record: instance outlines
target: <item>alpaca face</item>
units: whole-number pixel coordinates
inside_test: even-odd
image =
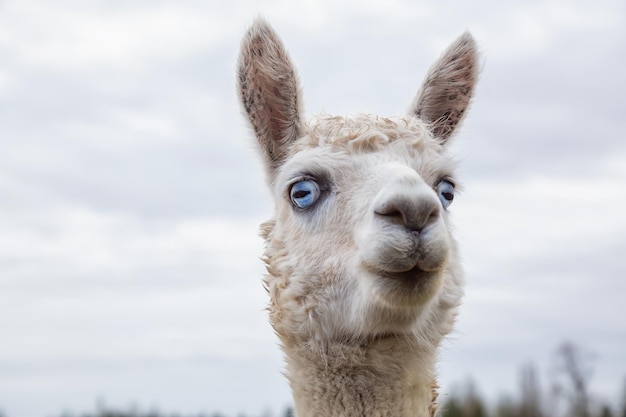
[[[460,120],[469,102],[475,79],[475,54],[473,42],[467,34],[458,39],[431,69],[407,116],[390,119],[364,115],[347,118],[320,116],[307,125],[301,121],[300,94],[295,71],[279,39],[265,22],[257,20],[244,39],[239,64],[239,84],[242,104],[262,148],[275,205],[274,218],[262,226],[267,248],[264,257],[269,272],[265,282],[270,294],[270,315],[273,326],[285,345],[294,340],[313,342],[361,340],[398,333],[412,333],[429,340],[444,335],[452,324],[452,317],[438,317],[438,309],[458,304],[462,293],[460,268],[455,244],[448,227],[448,208],[453,201],[456,182],[452,163],[446,149],[446,141]],[[433,331],[435,321],[440,331]]]
[[[285,333],[303,332],[308,337],[335,340],[417,330],[421,314],[439,299],[445,280],[453,280],[456,251],[447,226],[447,209],[454,192],[453,164],[442,146],[417,119],[381,120],[362,116],[349,119],[319,118],[307,134],[293,145],[292,153],[276,174],[273,190],[276,205],[275,222],[267,238],[266,260],[271,272],[267,280],[277,310],[284,313],[273,322],[280,328],[286,324]],[[356,134],[367,127],[361,135]]]

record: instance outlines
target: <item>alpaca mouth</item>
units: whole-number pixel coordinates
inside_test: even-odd
[[[418,264],[412,268],[406,271],[396,272],[380,271],[379,273],[382,277],[411,285],[414,285],[422,281],[426,280],[433,275],[433,271],[429,271],[422,269]]]
[[[436,271],[425,270],[417,264],[409,269],[401,271],[390,271],[383,268],[369,268],[382,282],[384,286],[393,291],[408,292],[406,291],[412,292],[417,291],[428,283],[432,277],[436,274]]]
[[[436,287],[435,283],[439,275],[437,271],[428,271],[416,266],[408,270],[400,272],[377,271],[376,276],[375,283],[376,292],[387,305],[396,307],[401,306],[413,308],[420,305],[432,296]]]

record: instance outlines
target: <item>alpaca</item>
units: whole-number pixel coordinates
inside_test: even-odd
[[[366,115],[343,117],[320,115],[307,123],[303,122],[301,93],[296,72],[280,39],[265,20],[257,18],[244,37],[238,64],[238,87],[243,110],[260,145],[265,164],[268,183],[275,202],[274,217],[260,226],[265,242],[264,261],[268,272],[263,282],[270,296],[269,317],[285,356],[287,372],[298,417],[379,417],[434,416],[438,388],[435,373],[438,345],[451,330],[463,293],[463,279],[457,247],[450,230],[448,209],[458,187],[448,141],[468,107],[477,76],[477,53],[473,38],[467,32],[458,38],[430,69],[406,116],[388,118]]]

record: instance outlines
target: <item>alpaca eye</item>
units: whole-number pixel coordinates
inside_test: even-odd
[[[450,182],[446,180],[441,180],[437,185],[437,193],[442,204],[445,208],[449,207],[452,202],[454,198],[454,185]]]
[[[320,195],[320,187],[315,181],[306,179],[297,182],[292,185],[290,191],[290,197],[293,205],[298,208],[305,209],[311,207],[318,199]]]

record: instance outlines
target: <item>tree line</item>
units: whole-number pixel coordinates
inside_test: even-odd
[[[621,398],[611,401],[596,395],[589,389],[592,372],[592,359],[590,354],[575,344],[565,342],[556,351],[554,366],[551,372],[552,380],[546,390],[541,386],[535,366],[529,364],[520,369],[518,387],[515,394],[502,395],[496,403],[490,403],[484,399],[473,381],[469,380],[459,389],[454,390],[440,399],[437,416],[442,417],[626,417],[626,377],[621,392]],[[164,413],[157,411],[123,410],[111,408],[99,404],[94,412],[74,413],[62,413],[58,417],[233,417],[220,413],[200,413],[196,414]],[[240,414],[235,417],[296,417],[291,406],[276,415],[268,411],[250,416]],[[1,411],[0,417],[10,417]]]
[[[517,393],[513,395],[502,395],[495,404],[488,404],[479,393],[474,383],[470,379],[462,389],[454,391],[440,403],[439,417],[626,417],[626,377],[620,398],[615,402],[595,395],[590,389],[590,383],[592,372],[591,354],[573,343],[565,342],[556,351],[554,367],[551,371],[552,380],[548,388],[544,389],[540,384],[536,368],[532,365],[527,365],[520,369]]]

